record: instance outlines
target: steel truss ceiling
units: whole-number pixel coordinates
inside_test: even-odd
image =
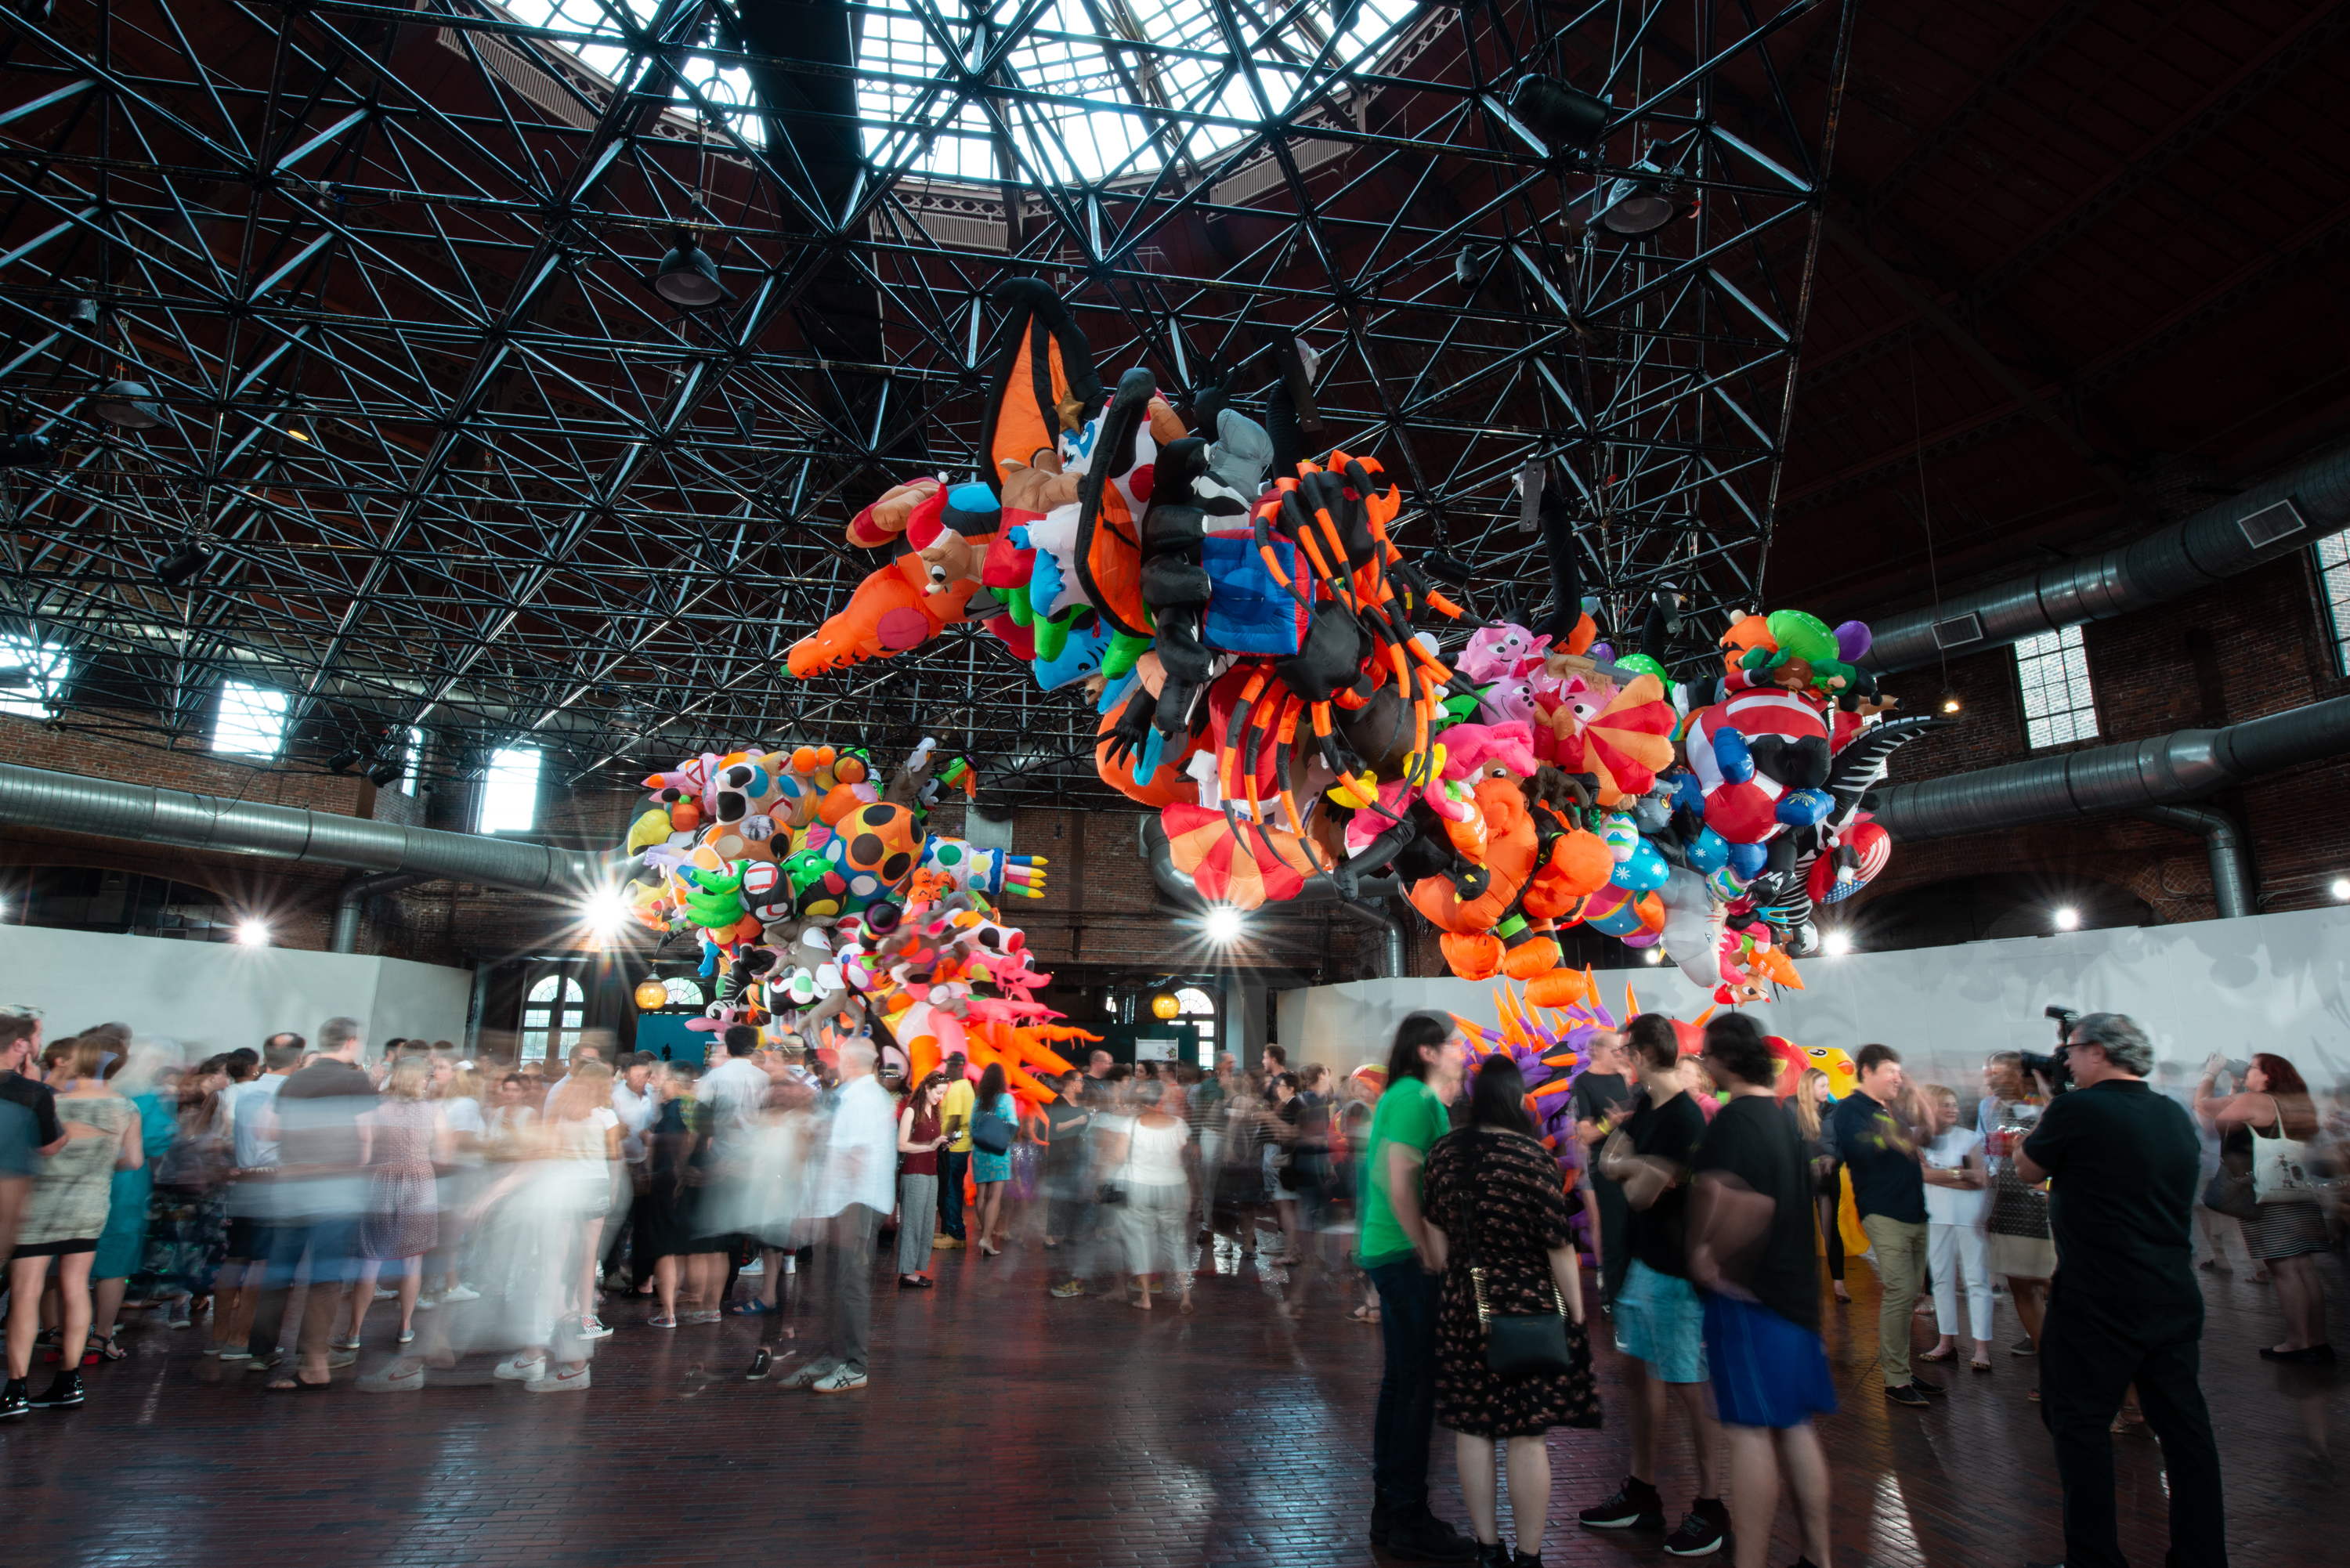
[[[1578,515],[1587,587],[1628,627],[1653,588],[1678,587],[1700,611],[1749,602],[1770,535],[1851,6],[1700,1],[1452,6],[1204,0],[898,0],[861,6],[689,0],[255,4],[57,1],[9,19],[0,124],[0,394],[56,461],[6,471],[0,636],[64,649],[74,673],[51,697],[62,722],[150,740],[202,734],[224,677],[289,691],[300,725],[295,765],[416,726],[434,736],[433,766],[463,773],[503,743],[546,744],[574,781],[727,739],[943,736],[1056,794],[1084,784],[1093,715],[1071,694],[1050,695],[974,628],[899,659],[795,684],[780,658],[878,562],[839,543],[847,515],[904,473],[969,471],[998,320],[987,291],[1008,275],[1045,275],[1068,296],[1107,377],[1143,362],[1172,393],[1222,369],[1260,411],[1287,341],[1312,350],[1321,442],[1377,453],[1409,487],[1402,539],[1468,564],[1479,609],[1538,611],[1549,581],[1515,490],[1530,463]],[[1669,174],[1682,216],[1638,244],[1592,225],[1593,197],[1643,158]],[[1554,147],[1510,94],[1533,71],[1612,100],[1594,151]],[[668,306],[648,281],[682,229],[718,262],[730,299],[699,315]],[[151,388],[161,424],[126,431],[98,416],[98,391],[120,378]],[[166,587],[157,563],[192,545],[203,569]]]

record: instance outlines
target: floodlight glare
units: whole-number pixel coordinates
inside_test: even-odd
[[[1842,955],[1850,953],[1855,946],[1850,933],[1842,929],[1835,929],[1826,933],[1823,940],[1823,950],[1831,955]]]
[[[249,919],[241,922],[236,929],[235,939],[240,944],[259,947],[268,945],[271,933],[266,922],[257,919]]]
[[[2332,897],[2338,901],[2350,901],[2350,877],[2338,877],[2331,883],[2330,890]]]
[[[2075,908],[2066,906],[2056,909],[2054,913],[2054,921],[2058,929],[2072,930],[2077,929],[2082,921],[2079,912]]]
[[[583,904],[583,917],[592,931],[599,938],[608,938],[624,930],[631,916],[630,905],[619,889],[607,888],[592,893]]]
[[[1221,907],[1209,911],[1203,924],[1204,932],[1211,940],[1218,942],[1229,942],[1238,940],[1243,933],[1244,922],[1239,911],[1227,907]]]

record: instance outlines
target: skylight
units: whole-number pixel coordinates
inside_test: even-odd
[[[273,760],[282,748],[289,702],[286,692],[233,681],[223,684],[211,749],[219,753]]]
[[[1034,9],[1034,0],[970,0],[950,8],[880,0],[858,6],[858,104],[865,152],[879,164],[906,172],[993,182],[1011,172],[1026,184],[1152,174],[1176,152],[1196,163],[1241,140],[1271,112],[1279,116],[1325,87],[1333,69],[1367,65],[1416,8],[1409,0],[1307,0],[1293,6],[1235,11],[1255,78],[1228,64],[1234,53],[1208,0],[1055,0],[1002,57],[1001,81],[1033,97],[1002,100],[1003,127],[941,83],[999,47],[1005,28]],[[639,26],[656,15],[659,0],[512,0],[501,8],[526,24],[615,38],[616,43],[577,45],[577,58],[608,78],[625,68],[621,17]],[[764,140],[747,72],[694,57],[683,73],[695,90],[748,143]],[[1138,106],[1228,123],[1154,125],[1145,114],[1107,112],[1095,105]],[[1001,167],[1006,131],[1014,171]]]
[[[505,830],[528,831],[536,826],[541,753],[536,749],[509,748],[494,752],[484,782],[478,829],[485,834]]]
[[[417,794],[421,758],[424,748],[424,732],[421,728],[410,727],[407,732],[407,742],[400,787],[401,792],[412,797]]]
[[[70,659],[65,646],[16,634],[0,634],[0,711],[37,721],[54,716],[59,693],[70,673]]]

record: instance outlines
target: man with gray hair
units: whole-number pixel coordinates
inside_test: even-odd
[[[2015,1158],[2018,1173],[2030,1183],[2052,1178],[2049,1220],[2059,1261],[2039,1342],[2043,1421],[2052,1435],[2063,1493],[2065,1568],[2124,1568],[2117,1541],[2111,1422],[2133,1383],[2148,1424],[2161,1442],[2169,1497],[2170,1563],[2225,1568],[2224,1500],[2216,1443],[2198,1376],[2205,1306],[2192,1270],[2191,1214],[2199,1177],[2199,1145],[2187,1112],[2144,1083],[2155,1054],[2144,1029],[2126,1015],[2099,1012],[2079,1018],[2064,1047],[2075,1088],[2054,1100]]]
[[[875,1075],[878,1054],[869,1035],[861,1032],[837,1047],[840,1085],[837,1093],[812,1216],[825,1221],[825,1240],[818,1248],[812,1295],[827,1315],[827,1349],[785,1378],[784,1386],[827,1394],[844,1393],[866,1386],[873,1249],[879,1224],[894,1207],[897,1168],[897,1116],[890,1097]],[[764,1369],[764,1357],[754,1364],[754,1377]]]

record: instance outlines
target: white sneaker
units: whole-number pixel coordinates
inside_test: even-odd
[[[566,1393],[585,1391],[590,1387],[590,1369],[584,1365],[570,1373],[556,1372],[532,1379],[525,1384],[526,1392],[536,1394]]]
[[[463,1282],[443,1292],[439,1298],[441,1303],[466,1303],[481,1299],[481,1293]]]
[[[440,1304],[439,1298],[430,1294],[421,1294],[417,1300],[416,1311],[428,1311],[436,1310]]]
[[[838,1371],[840,1363],[817,1360],[805,1364],[782,1379],[781,1386],[787,1389],[809,1388]]]
[[[818,1395],[837,1394],[862,1388],[867,1386],[868,1378],[866,1373],[854,1371],[843,1364],[811,1385],[811,1391]]]
[[[785,1253],[782,1260],[782,1267],[784,1274],[795,1274],[795,1254]]]
[[[581,1322],[578,1331],[578,1337],[585,1340],[599,1340],[611,1335],[614,1331],[598,1318],[590,1316]]]
[[[395,1289],[380,1287],[375,1290],[372,1299],[377,1302],[397,1301],[400,1293]]]
[[[755,1278],[764,1277],[765,1270],[764,1258],[754,1260],[738,1271],[738,1278]]]
[[[547,1364],[545,1355],[528,1358],[517,1356],[500,1363],[494,1368],[494,1376],[498,1379],[523,1381],[536,1379],[545,1376]]]

